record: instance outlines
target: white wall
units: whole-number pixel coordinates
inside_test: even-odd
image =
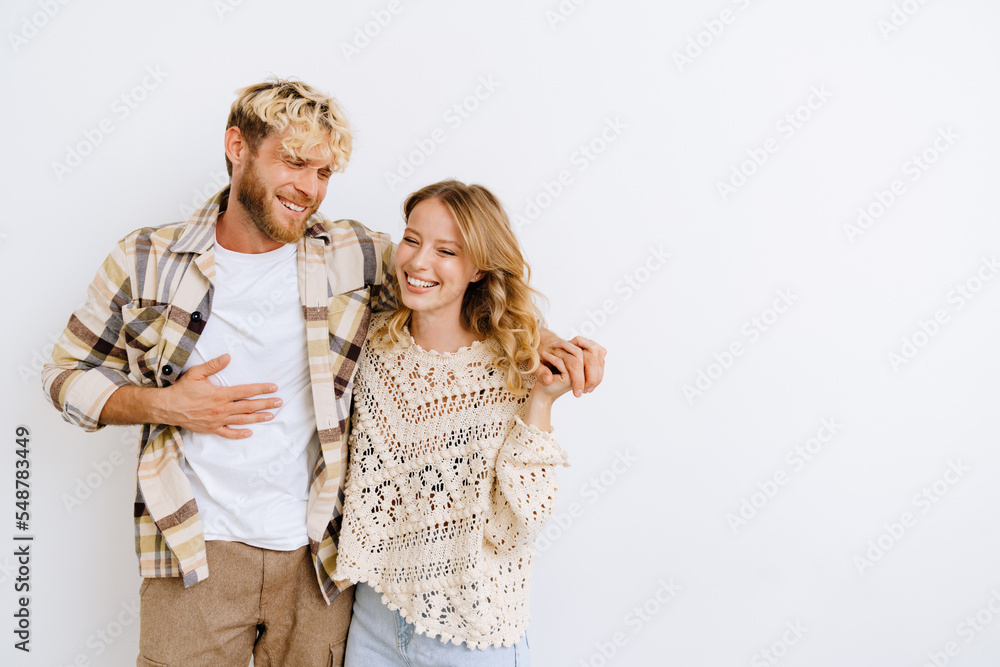
[[[557,332],[583,331],[609,348],[607,379],[595,395],[561,401],[554,419],[574,465],[561,473],[561,501],[537,564],[530,638],[535,665],[743,665],[919,667],[931,661],[969,667],[1000,661],[1000,536],[1000,456],[997,432],[1000,233],[997,228],[999,7],[989,0],[693,1],[330,2],[241,0],[159,3],[10,0],[0,9],[4,143],[0,265],[4,286],[4,452],[0,462],[0,497],[8,504],[0,528],[0,663],[21,665],[131,665],[137,649],[137,569],[132,551],[133,433],[123,428],[87,435],[63,423],[41,397],[38,365],[113,242],[136,227],[172,222],[214,190],[223,170],[222,133],[234,90],[272,74],[297,77],[334,93],[348,110],[359,136],[349,171],[334,178],[323,211],[399,235],[401,198],[424,184],[450,176],[491,186],[522,221],[520,233]],[[14,428],[31,428],[31,654],[14,651]],[[390,187],[385,176],[440,127],[445,138],[401,184]],[[344,53],[361,29],[375,34],[357,53]],[[70,149],[90,153],[61,170]],[[476,109],[463,118],[448,110],[463,102]],[[859,206],[874,211],[872,222],[857,223]],[[808,462],[794,451],[812,447]]]

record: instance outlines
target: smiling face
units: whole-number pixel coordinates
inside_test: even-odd
[[[289,156],[281,144],[282,136],[272,133],[263,140],[255,154],[247,153],[245,161],[241,164],[238,179],[234,176],[233,189],[236,201],[240,204],[258,232],[272,242],[284,244],[297,242],[303,236],[308,219],[317,211],[325,196],[332,168],[328,161],[318,160],[308,161]]]
[[[460,229],[448,208],[440,199],[432,198],[420,202],[412,210],[396,253],[396,271],[403,303],[416,314],[449,320],[454,319],[455,325],[460,326],[462,300],[470,283],[480,279],[483,275],[474,264],[463,246]]]

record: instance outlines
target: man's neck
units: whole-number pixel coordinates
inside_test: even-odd
[[[227,210],[220,213],[216,223],[216,242],[226,249],[235,252],[247,254],[258,254],[275,250],[285,245],[268,237],[258,230],[246,212],[232,196]]]

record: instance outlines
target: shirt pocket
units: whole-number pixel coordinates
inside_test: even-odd
[[[328,325],[331,336],[359,345],[363,344],[367,331],[371,308],[370,286],[365,286],[361,288],[334,295],[329,298],[327,313]],[[336,346],[332,345],[331,349],[336,350]]]
[[[144,386],[159,385],[158,378],[163,357],[163,349],[166,343],[163,334],[172,304],[141,305],[137,303],[131,303],[122,308],[122,331],[131,375]]]

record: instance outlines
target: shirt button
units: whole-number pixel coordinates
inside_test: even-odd
[[[196,311],[194,312],[193,312],[191,316],[191,320],[195,322],[199,322],[202,320],[202,316],[200,312]]]
[[[172,367],[168,364],[162,367],[162,374],[167,376],[171,375],[173,371]]]

